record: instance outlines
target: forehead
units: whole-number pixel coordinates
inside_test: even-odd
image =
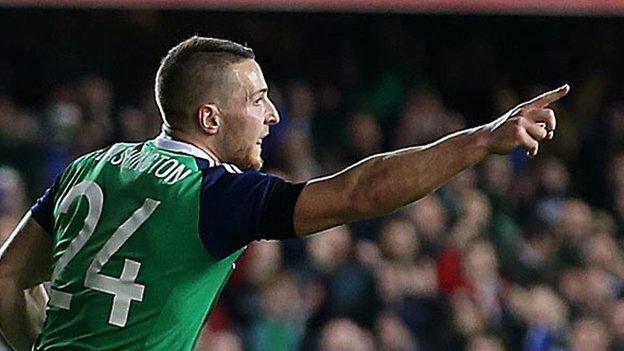
[[[250,93],[263,89],[267,88],[267,85],[261,69],[258,63],[254,60],[245,60],[234,64],[233,63],[230,67],[234,77],[240,83],[242,87]]]

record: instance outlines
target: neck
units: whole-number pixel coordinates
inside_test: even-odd
[[[192,133],[180,130],[168,128],[163,128],[163,132],[174,140],[181,141],[191,144],[199,148],[205,152],[215,160],[221,163],[221,160],[213,150],[205,143],[198,137]]]

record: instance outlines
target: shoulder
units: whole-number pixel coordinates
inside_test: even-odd
[[[257,171],[243,171],[233,165],[227,164],[222,164],[202,169],[204,174],[200,206],[200,233],[204,246],[213,257],[222,258],[234,252],[254,240],[267,239],[282,239],[295,237],[293,226],[293,213],[296,200],[302,188],[302,184],[293,184],[273,175]]]
[[[129,148],[135,146],[143,144],[141,143],[115,143],[108,146],[86,153],[78,157],[71,162],[67,168],[69,169],[78,167],[83,166],[97,162],[103,159],[108,158],[125,150]]]
[[[264,184],[270,184],[274,182],[284,182],[280,177],[262,172],[253,170],[243,170],[232,164],[224,163],[210,167],[206,167],[207,163],[202,160],[198,160],[198,164],[203,176],[203,182],[202,186],[204,191],[211,192],[216,191],[223,192],[221,191],[245,190],[250,191],[262,186]]]
[[[116,156],[123,154],[125,150],[141,145],[143,143],[116,143],[82,155],[71,161],[62,173],[58,175],[56,182],[62,187],[73,182],[71,181],[78,178],[94,169],[99,163],[103,163],[103,161],[109,161]]]

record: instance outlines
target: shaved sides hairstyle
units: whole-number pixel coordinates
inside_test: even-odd
[[[155,89],[156,102],[166,127],[174,129],[186,129],[200,106],[205,103],[216,103],[228,91],[223,91],[228,80],[229,73],[227,66],[248,59],[255,59],[255,55],[252,49],[232,41],[222,39],[193,36],[172,48],[162,60],[156,76]]]

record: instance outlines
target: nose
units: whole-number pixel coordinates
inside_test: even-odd
[[[271,125],[275,125],[279,123],[280,122],[280,118],[279,113],[273,102],[269,99],[269,107],[267,112],[266,123],[266,124]]]

